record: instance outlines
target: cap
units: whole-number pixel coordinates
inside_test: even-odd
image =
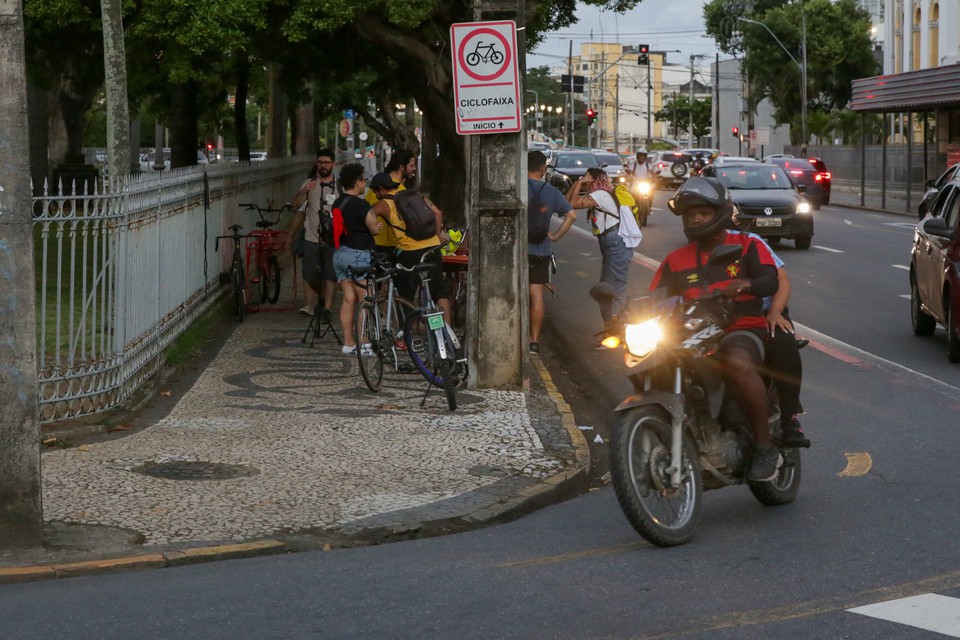
[[[395,182],[389,174],[384,172],[381,172],[374,175],[372,179],[369,181],[368,186],[372,189],[384,188],[385,189],[393,189],[399,186],[399,183]]]

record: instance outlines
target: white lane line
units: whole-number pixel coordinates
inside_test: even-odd
[[[844,219],[844,221],[843,221],[846,225],[853,226],[853,222],[848,219]]]
[[[899,297],[909,300],[911,299],[911,295],[907,294],[900,294]]]
[[[954,638],[960,638],[960,599],[930,593],[849,609],[849,612],[897,623],[942,634]]]
[[[908,271],[910,270],[910,267],[907,265],[892,264],[891,266],[894,268],[900,269]]]
[[[917,223],[899,222],[885,222],[884,225],[899,228],[907,229],[912,231],[916,229]]]
[[[844,251],[827,247],[816,245],[815,244],[812,248],[826,251],[834,253],[844,253]]]
[[[853,356],[866,363],[899,377],[910,380],[923,387],[929,389],[955,401],[960,401],[960,388],[945,383],[937,379],[904,366],[872,354],[807,327],[798,323],[794,323],[798,334],[824,344],[834,349]]]

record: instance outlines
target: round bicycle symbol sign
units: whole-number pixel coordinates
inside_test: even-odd
[[[478,28],[461,40],[458,49],[458,58],[461,67],[466,74],[478,81],[485,82],[494,80],[500,76],[509,68],[511,49],[504,35],[498,31],[490,28]],[[468,53],[468,44],[473,48]]]

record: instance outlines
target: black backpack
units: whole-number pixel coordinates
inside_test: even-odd
[[[538,191],[535,191],[533,196],[528,200],[528,243],[535,244],[541,243],[547,238],[550,226],[550,214],[542,204],[540,200],[540,195],[547,183],[543,183]],[[533,191],[533,184],[528,181],[531,191]]]
[[[406,189],[384,197],[394,200],[398,214],[406,226],[402,230],[404,234],[413,240],[426,240],[436,235],[436,218],[434,212],[422,194],[413,189]]]

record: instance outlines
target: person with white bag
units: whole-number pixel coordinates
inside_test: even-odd
[[[599,300],[600,313],[605,326],[611,320],[616,317],[626,303],[627,280],[634,248],[642,241],[642,233],[629,207],[619,205],[606,172],[601,168],[591,168],[567,191],[566,198],[574,208],[587,208],[589,220],[599,243],[602,256],[600,282],[608,284],[614,293],[613,297]],[[599,341],[595,348],[604,348]],[[587,195],[581,196],[581,190]]]

